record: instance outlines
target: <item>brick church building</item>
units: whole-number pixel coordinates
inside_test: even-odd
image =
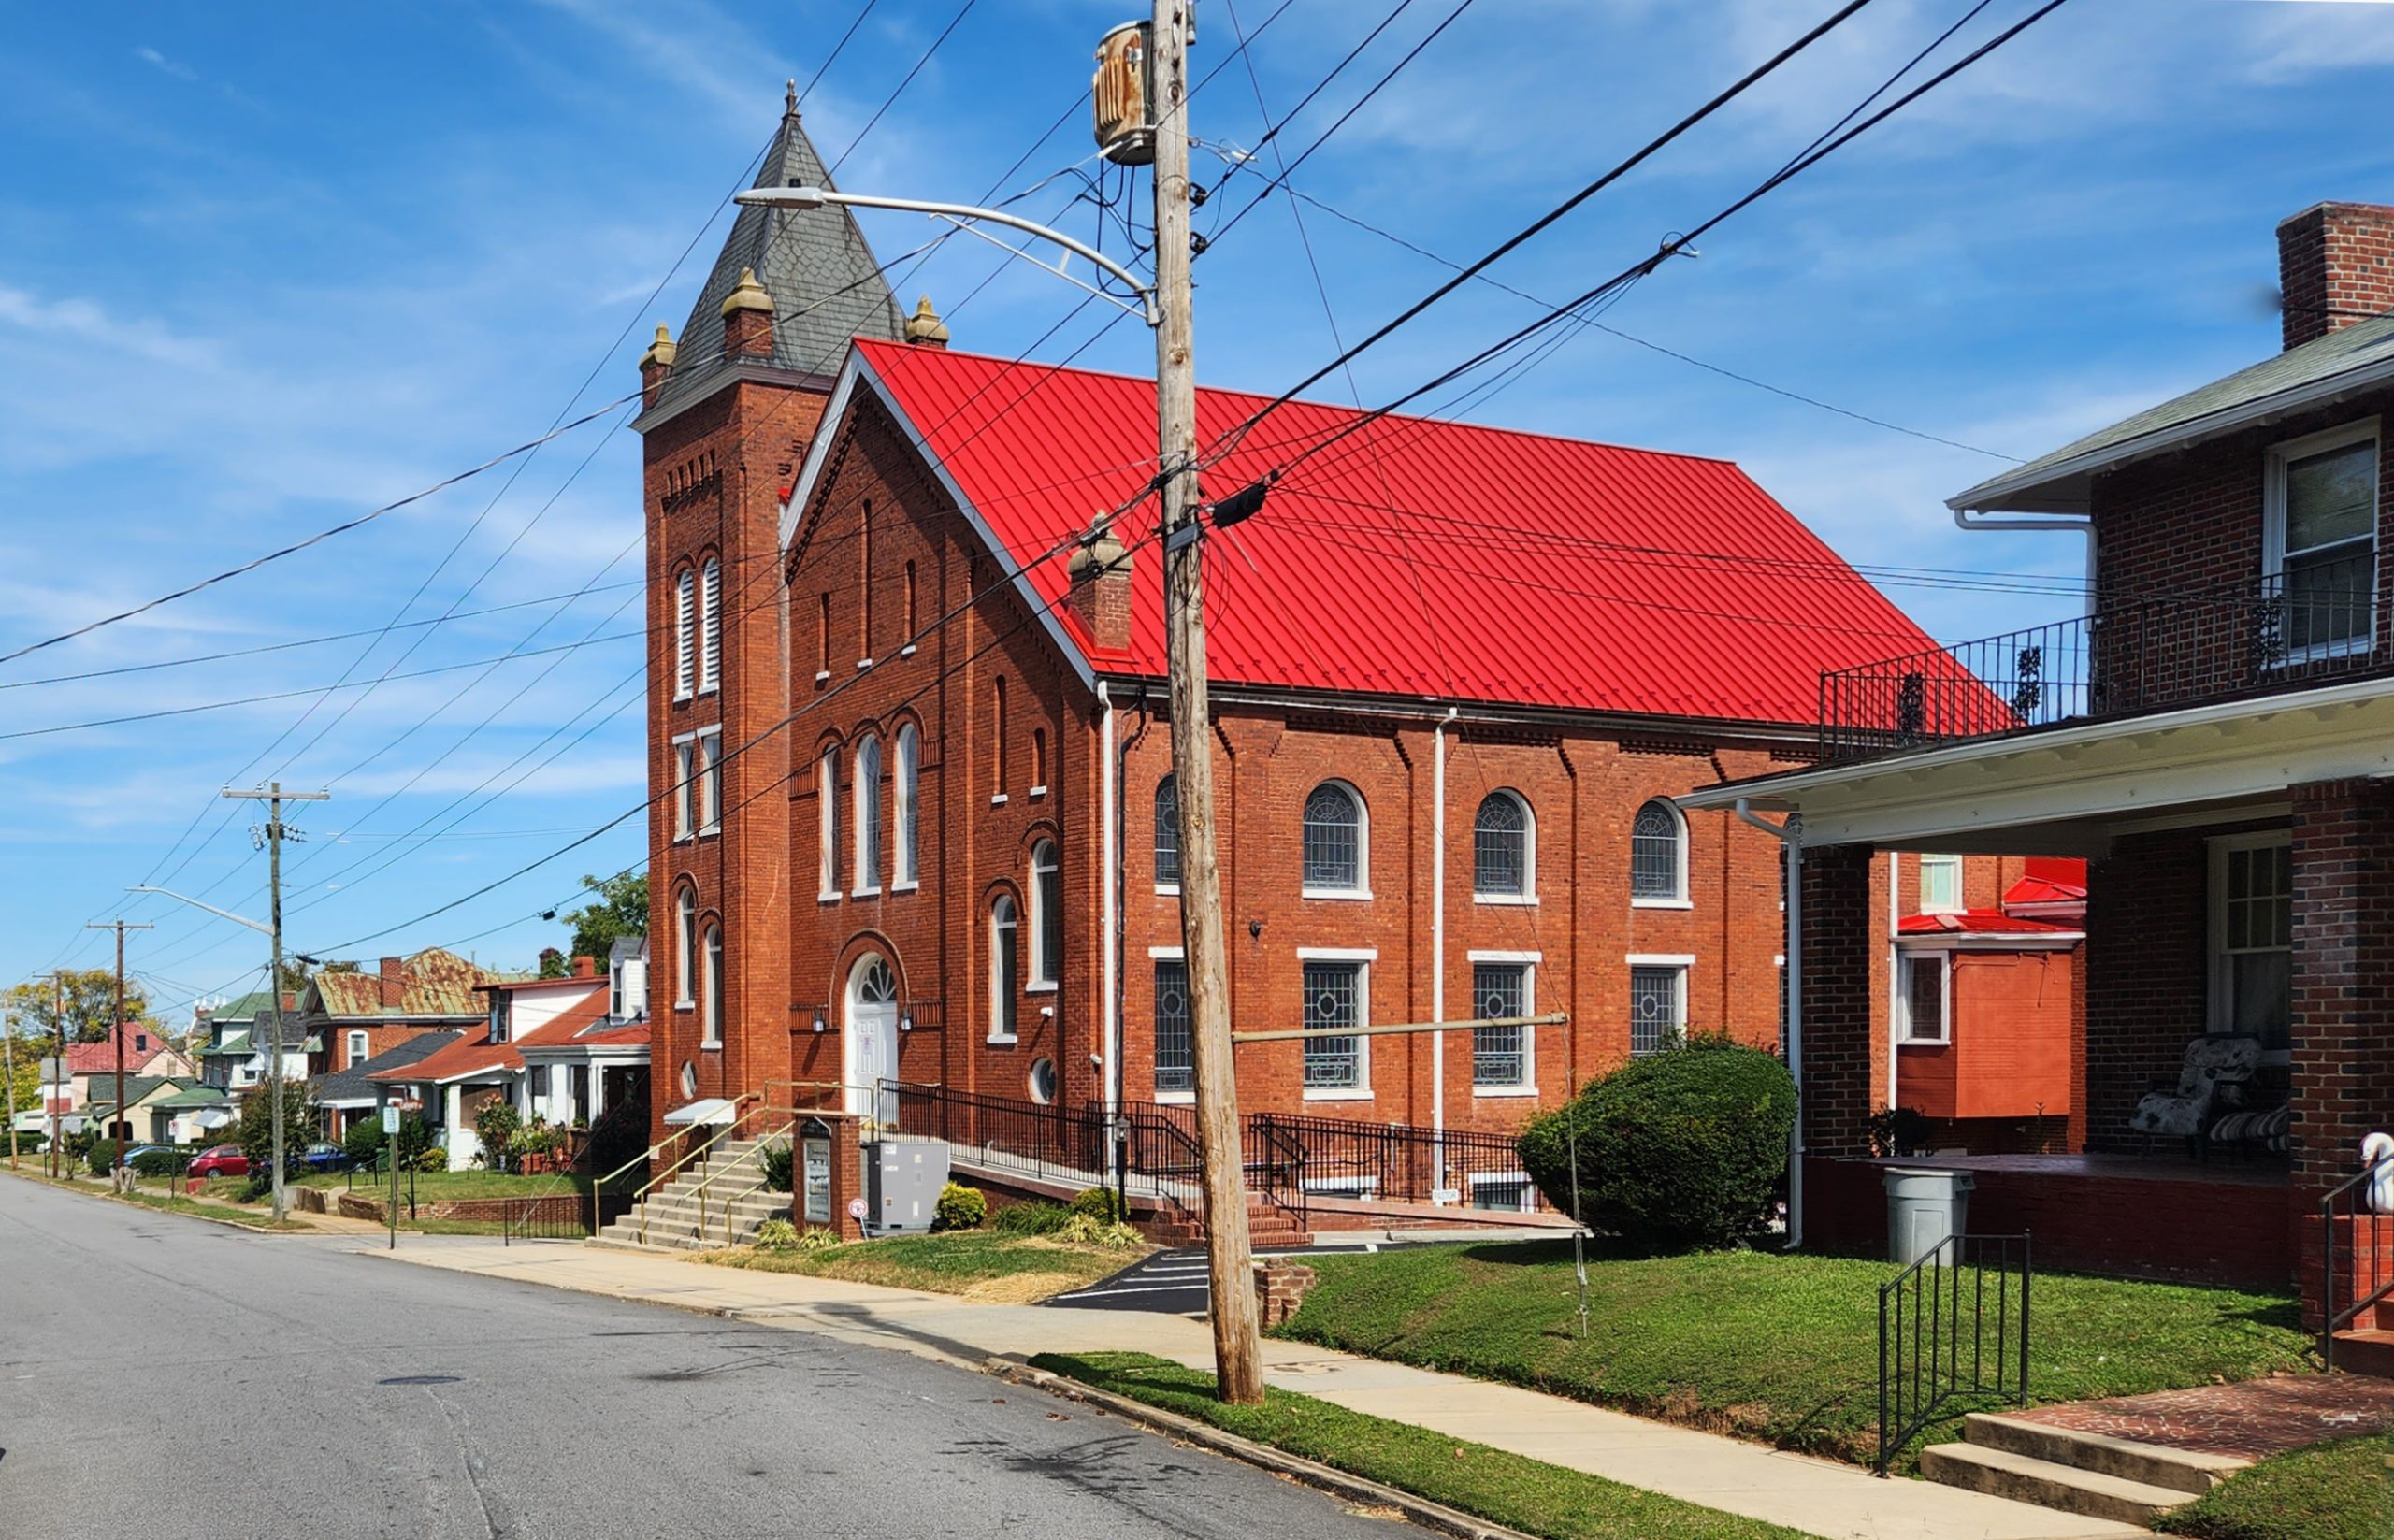
[[[1192,1094],[1165,701],[1160,552],[1142,489],[1155,454],[1151,381],[953,352],[928,301],[909,320],[845,209],[742,210],[685,327],[642,357],[651,635],[652,928],[656,1114],[796,1083],[844,1086],[849,1112],[872,1111],[874,1083],[894,1079],[1045,1104],[1174,1103]],[[1305,463],[1208,554],[1215,766],[1233,1024],[1241,1029],[1444,1022],[1562,1011],[1566,1026],[1246,1043],[1237,1052],[1244,1105],[1387,1123],[1506,1130],[1593,1075],[1687,1029],[1777,1043],[1783,911],[1779,842],[1732,820],[1683,818],[1674,797],[1811,759],[1820,672],[1931,644],[1908,620],[1731,463],[1456,424],[1391,417]],[[1356,414],[1302,402],[1279,410],[1204,478],[1211,496],[1243,486]],[[823,184],[827,176],[793,109],[782,121],[757,185]],[[1200,439],[1213,443],[1262,403],[1202,391]],[[1076,542],[1097,513],[1131,507],[1102,537]]]

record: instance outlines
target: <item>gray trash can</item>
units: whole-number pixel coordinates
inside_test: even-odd
[[[1888,1167],[1882,1174],[1888,1201],[1889,1247],[1891,1259],[1902,1266],[1912,1265],[1949,1236],[1966,1233],[1969,1192],[1975,1187],[1974,1176],[1969,1172],[1944,1169]]]

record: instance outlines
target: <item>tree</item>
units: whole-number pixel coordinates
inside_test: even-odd
[[[16,1039],[13,1051],[14,1077],[7,1088],[7,1113],[10,1115],[40,1105],[40,1059],[53,1046],[11,1029]]]
[[[573,928],[568,957],[589,956],[603,962],[618,939],[645,937],[648,928],[650,907],[648,876],[644,873],[622,874],[603,880],[586,874],[580,880],[584,889],[597,896],[597,901],[584,908],[565,912],[563,918]]]
[[[272,1118],[273,1100],[264,1084],[244,1095],[233,1136],[249,1160],[253,1177],[264,1180],[272,1171]],[[281,1084],[284,1101],[284,1136],[286,1162],[295,1162],[316,1135],[315,1110],[309,1101],[309,1087],[303,1079],[287,1079]]]
[[[116,978],[112,968],[62,971],[69,1041],[89,1043],[106,1041],[116,1016]],[[39,1038],[54,1038],[58,1028],[57,992],[50,979],[44,977],[10,987],[1,1004],[20,1016],[21,1029]],[[122,1020],[137,1021],[146,1017],[150,1007],[146,995],[137,983],[127,979]]]

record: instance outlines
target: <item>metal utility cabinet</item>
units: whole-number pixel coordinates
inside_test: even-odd
[[[886,1137],[866,1147],[865,1172],[867,1212],[862,1224],[869,1235],[928,1232],[931,1227],[939,1196],[950,1176],[950,1146],[944,1140]]]

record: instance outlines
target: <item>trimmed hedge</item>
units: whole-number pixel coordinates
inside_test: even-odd
[[[933,1229],[944,1231],[976,1229],[988,1219],[988,1207],[985,1195],[976,1188],[950,1181],[944,1187],[936,1202]]]
[[[1577,1144],[1579,1205],[1576,1216],[1595,1231],[1612,1233],[1635,1247],[1659,1252],[1725,1248],[1752,1234],[1784,1172],[1796,1105],[1794,1080],[1777,1057],[1712,1036],[1641,1058],[1588,1085],[1571,1102],[1529,1123],[1518,1141],[1524,1169],[1557,1210],[1573,1214],[1572,1151]]]

